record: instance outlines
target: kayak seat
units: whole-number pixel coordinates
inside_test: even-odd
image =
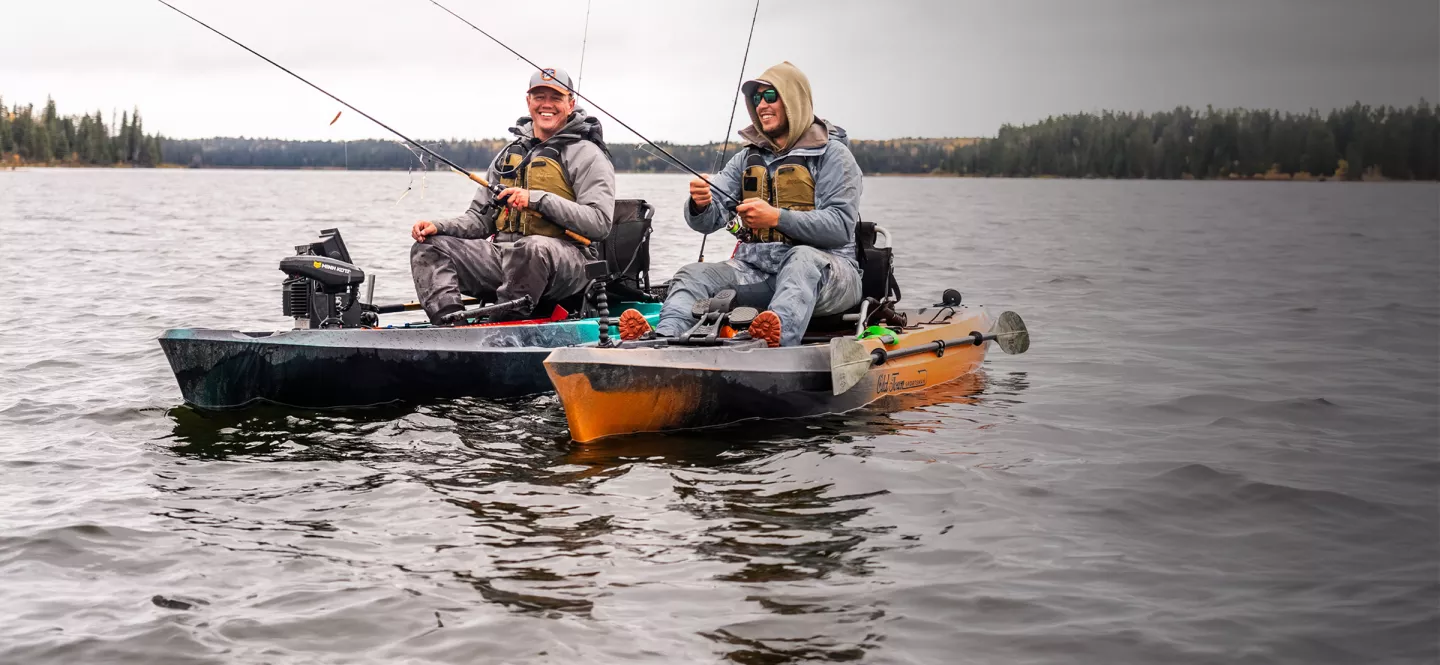
[[[603,240],[594,243],[598,256],[606,261],[609,273],[607,286],[612,302],[629,301],[656,302],[655,298],[650,295],[649,269],[650,265],[649,244],[655,207],[642,199],[616,199],[611,234]]]
[[[603,240],[593,242],[591,247],[607,264],[607,296],[611,317],[618,316],[620,312],[616,307],[623,302],[658,302],[650,292],[649,269],[650,265],[649,244],[655,208],[643,199],[616,199],[611,234]],[[587,317],[595,315],[594,307],[587,297],[593,286],[593,282],[579,293],[560,299],[542,299],[531,311],[538,316],[548,316],[558,304],[574,317]]]
[[[901,291],[894,275],[893,252],[887,231],[875,223],[861,220],[856,225],[857,260],[862,274],[862,298],[873,298],[880,301],[892,296],[898,301],[901,297]]]
[[[870,298],[876,303],[892,296],[897,302],[901,297],[901,291],[894,274],[893,252],[887,231],[875,223],[861,220],[855,226],[856,256],[861,272],[861,303]],[[808,333],[820,333],[855,330],[856,320],[846,321],[845,316],[859,313],[862,306],[858,303],[851,310],[837,314],[813,317],[807,329]]]

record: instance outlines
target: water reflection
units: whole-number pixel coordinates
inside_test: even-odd
[[[482,602],[535,617],[599,617],[598,607],[625,603],[622,590],[654,584],[674,585],[685,603],[707,597],[693,586],[703,579],[743,589],[736,608],[711,607],[695,632],[716,644],[733,661],[852,660],[873,646],[884,606],[849,598],[814,598],[795,593],[821,580],[865,579],[878,573],[877,552],[910,546],[892,524],[876,524],[874,500],[889,490],[850,491],[846,469],[894,435],[922,436],[980,420],[971,407],[993,397],[1001,399],[1026,388],[1023,375],[990,379],[982,372],[922,392],[891,396],[852,413],[815,418],[745,423],[711,430],[628,436],[583,445],[569,442],[562,410],[551,395],[503,401],[463,400],[339,412],[297,411],[273,406],[220,414],[175,407],[167,444],[175,463],[157,472],[156,487],[166,494],[164,515],[186,524],[185,530],[199,543],[302,559],[328,559],[345,567],[386,566],[472,590]],[[757,608],[775,618],[760,625],[730,622],[729,615]],[[801,630],[801,634],[777,638],[774,630]]]
[[[233,411],[205,411],[182,405],[168,410],[172,425],[168,449],[179,456],[218,460],[236,458],[261,461],[403,457],[421,464],[440,461],[432,451],[393,448],[402,433],[419,431],[448,432],[456,436],[453,454],[503,457],[508,462],[538,454],[544,462],[588,467],[561,477],[577,481],[636,461],[685,466],[740,463],[786,449],[811,448],[910,431],[926,431],[945,417],[965,417],[947,413],[931,421],[909,417],[940,405],[976,405],[983,397],[989,404],[1002,405],[1029,386],[1024,372],[1011,372],[992,380],[982,371],[919,392],[886,396],[861,409],[849,413],[787,420],[749,421],[723,427],[682,432],[637,434],[585,444],[569,443],[563,415],[552,395],[502,400],[454,399],[430,405],[395,404],[372,408],[329,411],[304,410],[268,405]]]

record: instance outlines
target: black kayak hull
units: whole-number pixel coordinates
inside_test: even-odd
[[[225,410],[266,403],[305,408],[363,407],[395,402],[461,397],[502,398],[524,396],[552,390],[542,362],[555,347],[595,343],[599,330],[593,318],[541,324],[447,328],[415,328],[296,330],[260,333],[204,329],[170,329],[158,338],[170,364],[185,402],[202,409]]]

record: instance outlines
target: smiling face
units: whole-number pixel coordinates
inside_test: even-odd
[[[549,87],[539,86],[527,93],[527,102],[534,129],[535,137],[545,140],[557,133],[566,123],[575,106],[574,97]]]
[[[756,107],[756,113],[764,133],[773,140],[783,140],[787,135],[789,129],[783,100],[777,96],[775,102],[767,102],[762,99]],[[771,86],[763,86],[756,89],[756,94],[763,94],[765,90],[770,90]]]

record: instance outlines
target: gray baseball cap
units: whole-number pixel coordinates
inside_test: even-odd
[[[573,82],[565,70],[558,68],[546,68],[537,71],[531,76],[527,92],[538,87],[548,87],[563,93],[570,93],[573,88]]]

